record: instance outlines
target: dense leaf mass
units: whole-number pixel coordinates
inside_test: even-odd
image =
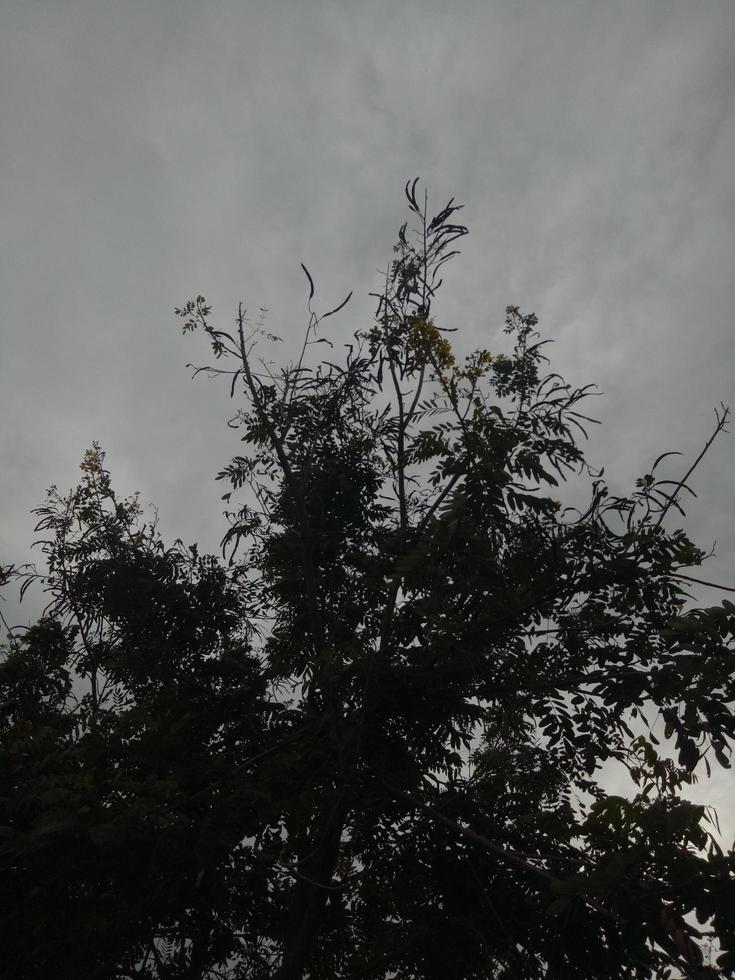
[[[325,318],[312,310],[316,287],[308,270],[309,320],[300,357],[280,371],[255,354],[255,345],[277,341],[240,309],[233,330],[217,329],[202,295],[177,310],[185,332],[202,329],[210,340],[216,363],[196,370],[224,376],[242,404],[230,422],[246,446],[219,474],[227,506],[222,559],[199,555],[196,545],[166,547],[134,498],[117,498],[99,445],[86,452],[80,485],[65,496],[52,487],[36,514],[48,569],[41,575],[3,567],[1,581],[41,579],[50,597],[45,616],[30,629],[9,634],[0,668],[0,974],[16,980],[57,978],[361,978],[635,978],[732,975],[735,964],[735,859],[718,845],[710,813],[686,800],[686,787],[713,762],[727,768],[735,729],[735,604],[686,611],[688,571],[706,558],[674,521],[694,466],[679,482],[657,477],[661,456],[626,497],[614,496],[584,461],[586,395],[548,372],[535,316],[507,307],[508,353],[478,349],[461,358],[435,308],[441,273],[465,233],[453,201],[431,218],[414,182],[405,188],[414,231],[402,226],[371,325],[321,361]],[[589,481],[589,503],[580,511],[560,501],[567,478]],[[609,795],[603,786],[611,766],[630,776],[628,795]],[[714,435],[726,428],[728,409],[721,409]]]

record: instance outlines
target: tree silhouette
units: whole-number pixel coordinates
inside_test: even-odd
[[[24,634],[10,637],[0,671],[1,937],[9,976],[192,978],[603,978],[731,975],[735,964],[733,861],[706,827],[707,812],[683,798],[683,790],[713,759],[727,768],[733,732],[735,604],[685,611],[689,571],[707,558],[672,521],[697,460],[681,481],[657,478],[660,457],[626,497],[614,496],[583,459],[586,388],[574,389],[545,367],[535,316],[507,307],[508,354],[479,349],[460,360],[435,309],[443,267],[466,232],[453,201],[431,218],[414,181],[405,188],[414,231],[403,224],[369,330],[357,331],[340,358],[323,333],[327,317],[314,312],[315,286],[308,269],[309,320],[298,361],[276,370],[255,347],[275,339],[240,307],[233,330],[217,329],[202,295],[177,310],[185,331],[204,330],[216,360],[200,370],[225,377],[243,403],[230,422],[247,447],[217,475],[229,487],[222,561],[177,543],[167,550],[133,498],[117,499],[99,446],[86,453],[81,484],[65,498],[53,487],[37,512],[49,569],[42,577],[51,599],[44,618]],[[590,503],[581,510],[562,505],[562,483],[574,474],[591,481]],[[629,795],[607,795],[600,769],[612,761],[629,770]],[[718,967],[703,966],[701,939],[714,936],[722,949]],[[705,451],[729,419],[723,406]]]

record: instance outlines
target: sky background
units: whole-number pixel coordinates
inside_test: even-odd
[[[542,336],[553,339],[552,366],[576,386],[594,381],[604,394],[590,408],[602,424],[590,433],[589,460],[605,469],[612,490],[624,493],[662,451],[679,450],[666,475],[679,478],[713,431],[715,406],[735,403],[735,3],[731,0],[504,0],[388,3],[320,0],[192,3],[187,0],[0,0],[0,562],[29,560],[36,507],[52,482],[65,489],[77,483],[82,452],[98,439],[120,495],[140,489],[142,503],[156,502],[163,534],[215,550],[222,533],[221,486],[212,477],[241,447],[225,423],[232,411],[225,385],[191,377],[185,363],[208,361],[203,337],[183,337],[172,308],[203,292],[221,325],[231,324],[239,299],[251,310],[268,307],[267,329],[283,337],[286,358],[303,332],[307,285],[298,263],[305,262],[317,283],[316,306],[325,312],[354,290],[353,302],[331,324],[337,343],[370,324],[375,290],[405,213],[403,186],[410,177],[422,177],[437,208],[455,196],[470,230],[435,308],[440,325],[457,327],[460,348],[508,349],[502,328],[507,303],[538,314]],[[686,527],[697,545],[717,548],[702,576],[735,587],[735,434],[721,437],[696,473]],[[43,596],[30,592],[21,608],[9,594],[2,611],[15,624],[38,614]],[[704,793],[726,811],[735,793],[729,773]],[[725,593],[703,588],[697,600],[716,602]]]

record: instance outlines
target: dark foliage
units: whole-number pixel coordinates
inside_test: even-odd
[[[735,726],[735,604],[686,611],[688,571],[707,558],[674,523],[686,482],[658,478],[659,458],[627,497],[615,497],[584,462],[582,402],[588,393],[547,372],[535,316],[507,307],[508,354],[478,350],[459,361],[433,308],[442,270],[466,230],[452,201],[432,219],[412,183],[406,189],[414,232],[403,225],[370,328],[321,361],[324,319],[311,310],[316,288],[308,269],[309,321],[299,361],[277,372],[254,354],[255,343],[275,340],[240,310],[232,332],[215,328],[203,296],[177,310],[185,331],[204,330],[217,362],[203,371],[226,377],[245,402],[230,423],[247,447],[217,477],[229,485],[222,561],[177,544],[167,550],[133,498],[117,499],[98,446],[86,453],[80,486],[65,497],[52,488],[38,513],[50,603],[41,622],[9,637],[0,669],[0,947],[8,978],[361,978],[634,978],[731,975],[735,964],[735,862],[709,833],[705,809],[686,801],[683,790],[713,761],[727,768]],[[591,480],[590,504],[582,511],[562,506],[560,484],[573,475]],[[601,767],[615,763],[632,777],[627,797],[604,791]],[[703,965],[707,937],[719,945],[719,966]],[[0,583],[23,573],[2,568]],[[723,407],[714,434],[728,423]]]

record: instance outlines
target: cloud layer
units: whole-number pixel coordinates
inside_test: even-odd
[[[215,472],[238,449],[224,423],[230,408],[224,388],[190,380],[184,363],[206,357],[202,346],[179,334],[171,309],[201,291],[228,321],[241,297],[250,308],[269,307],[269,328],[293,345],[304,324],[305,285],[299,261],[311,269],[324,309],[355,289],[355,298],[334,329],[347,340],[372,314],[370,298],[403,217],[402,186],[413,175],[423,176],[437,205],[456,195],[472,234],[451,271],[439,307],[443,323],[461,328],[464,346],[501,345],[503,310],[510,301],[539,314],[543,334],[554,338],[553,365],[577,385],[595,381],[606,394],[593,407],[604,425],[594,432],[589,454],[621,491],[664,449],[695,456],[713,426],[713,406],[735,400],[732,270],[735,266],[735,195],[734,6],[730,0],[622,2],[425,2],[195,3],[184,0],[116,3],[39,1],[4,3],[0,36],[0,105],[2,109],[0,432],[0,558],[26,560],[32,535],[31,510],[49,484],[73,485],[83,450],[99,439],[121,493],[136,489],[159,506],[163,532],[215,549],[221,530]],[[724,437],[698,471],[690,525],[696,542],[718,548],[706,576],[735,585],[733,438]],[[10,599],[3,608],[16,621],[41,607],[38,595],[22,610]]]

